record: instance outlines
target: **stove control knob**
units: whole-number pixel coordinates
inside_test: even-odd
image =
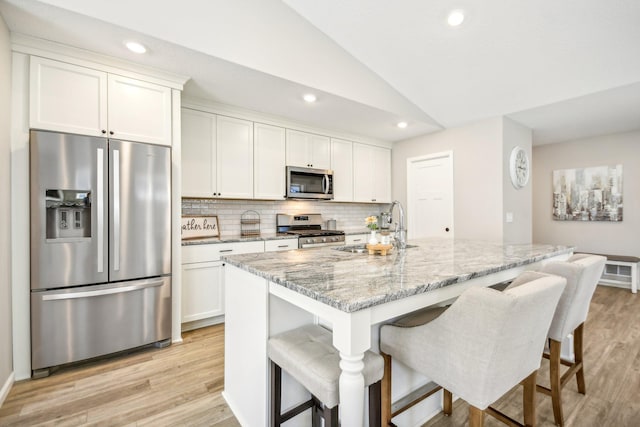
[[[308,238],[307,240],[306,238],[306,243],[313,243],[313,239]]]
[[[323,238],[321,239],[323,243],[327,241],[327,239],[325,238]]]

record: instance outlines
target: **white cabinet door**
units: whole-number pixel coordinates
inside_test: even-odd
[[[328,137],[317,135],[311,135],[311,151],[312,155],[311,162],[313,168],[324,169],[330,169],[331,162],[330,155],[330,138]]]
[[[166,145],[171,146],[171,88],[62,62],[31,56],[30,83],[30,128],[42,129],[96,136],[106,136],[125,140]]]
[[[287,129],[286,134],[286,162],[287,166],[291,166],[308,167],[322,169],[329,169],[330,165],[330,138],[325,136],[317,135],[299,131]]]
[[[183,108],[181,116],[182,146],[182,197],[214,197],[216,192],[216,178],[215,174],[216,154],[215,144],[216,132],[216,116],[211,114]]]
[[[224,315],[224,285],[223,262],[219,261],[207,262],[188,264],[183,264],[182,269],[182,323],[194,321],[221,315]]]
[[[105,136],[107,132],[107,74],[103,72],[43,58],[32,56],[30,62],[30,128],[41,129],[95,136]]]
[[[334,201],[349,202],[353,201],[353,142],[336,139],[331,139],[331,168],[333,171],[333,181]]]
[[[284,128],[258,123],[254,123],[254,198],[258,199],[281,200],[285,198],[285,130]]]
[[[359,202],[364,202],[385,203],[390,202],[391,196],[391,173],[390,161],[391,159],[390,150],[386,148],[354,143],[353,146],[354,166],[353,171],[354,175],[354,201]]]
[[[216,169],[217,193],[221,198],[234,198],[249,199],[253,198],[253,122],[222,116],[217,116],[216,139],[217,160]]]
[[[372,179],[374,186],[373,198],[378,203],[391,203],[391,150],[383,147],[371,147],[372,151],[373,174]]]
[[[171,92],[170,88],[138,80],[110,74],[108,78],[108,113],[109,135],[120,139],[166,145],[171,145]]]

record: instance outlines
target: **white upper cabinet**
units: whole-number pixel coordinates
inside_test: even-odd
[[[284,199],[285,193],[285,129],[283,128],[259,123],[254,123],[254,198],[258,199],[279,200]]]
[[[286,165],[291,166],[308,167],[322,169],[329,169],[331,164],[330,159],[330,138],[325,136],[317,135],[299,131],[286,129]]]
[[[331,168],[333,171],[333,181],[334,201],[348,202],[353,201],[353,142],[331,138]]]
[[[30,67],[30,128],[50,130],[94,136],[105,136],[107,131],[107,74],[99,71],[65,63],[32,56]]]
[[[353,143],[353,156],[354,202],[363,202],[386,203],[391,202],[391,150],[386,148],[367,145],[357,143]]]
[[[109,74],[108,79],[108,114],[109,136],[120,139],[167,145],[171,145],[171,89],[166,87],[130,78]]]
[[[182,108],[182,197],[200,197],[209,198],[213,197],[249,199],[253,198],[253,122]]]
[[[224,198],[234,198],[249,199],[253,198],[253,123],[249,121],[222,116],[217,116],[216,139],[216,168],[217,196]]]
[[[95,136],[110,136],[120,139],[166,145],[171,145],[171,89],[166,87],[62,62],[32,56],[30,67],[30,128],[73,133]]]
[[[216,116],[211,114],[188,109],[182,109],[181,119],[182,139],[181,155],[182,159],[182,197],[208,198],[217,195],[216,176]]]

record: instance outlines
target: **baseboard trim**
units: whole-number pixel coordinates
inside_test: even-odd
[[[11,389],[13,384],[14,384],[14,372],[12,371],[9,376],[0,390],[0,407],[2,406]]]

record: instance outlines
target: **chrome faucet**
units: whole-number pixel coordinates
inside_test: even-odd
[[[397,243],[398,249],[406,249],[406,237],[405,218],[404,209],[399,201],[394,200],[391,205],[388,212],[390,217],[393,215],[393,211],[394,207],[398,206],[399,216],[399,221],[396,225],[395,233],[394,237]]]

